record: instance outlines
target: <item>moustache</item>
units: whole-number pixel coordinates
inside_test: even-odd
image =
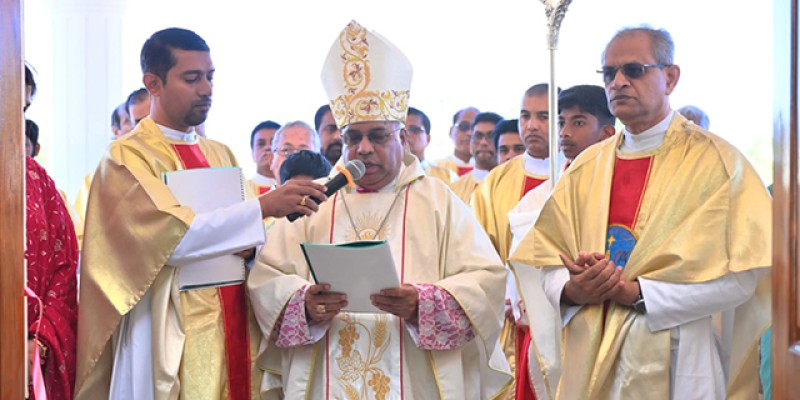
[[[192,103],[193,108],[194,107],[205,106],[210,106],[212,102],[212,101],[211,97],[204,97],[199,100]]]

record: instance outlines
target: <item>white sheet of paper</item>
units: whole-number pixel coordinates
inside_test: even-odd
[[[196,213],[209,212],[219,208],[228,207],[244,200],[244,183],[240,167],[219,167],[182,170],[164,173],[163,179],[181,205],[189,207]],[[178,276],[179,290],[186,290],[222,286],[244,282],[245,276],[245,264],[243,258],[233,255],[227,255],[199,261],[179,267]]]
[[[331,285],[331,291],[345,293],[348,298],[348,306],[343,309],[349,312],[378,313],[384,312],[371,305],[370,295],[379,293],[383,289],[400,287],[400,282],[388,242],[382,241],[360,241],[334,245],[326,244],[302,243],[301,247],[304,253],[312,274],[317,283],[326,283]]]

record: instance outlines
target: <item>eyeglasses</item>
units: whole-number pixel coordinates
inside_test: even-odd
[[[408,132],[415,135],[419,135],[426,132],[425,131],[424,128],[418,126],[412,125],[408,125],[406,128]]]
[[[618,71],[621,71],[625,77],[632,79],[637,79],[642,77],[646,72],[647,68],[662,68],[670,66],[670,64],[643,64],[635,62],[627,63],[620,66],[605,66],[600,70],[595,72],[602,74],[604,82],[607,84],[613,81],[616,77]]]
[[[402,129],[402,127],[394,130],[388,130],[384,128],[379,128],[371,130],[366,135],[370,143],[377,145],[382,145],[387,143],[394,133]],[[347,146],[354,146],[360,144],[364,137],[363,133],[357,130],[348,130],[342,134],[342,141]]]
[[[468,121],[460,121],[459,123],[455,124],[454,123],[454,127],[458,129],[459,131],[466,132],[470,130],[471,128],[471,123]]]
[[[273,153],[274,152],[281,156],[285,157],[291,154],[304,150],[310,150],[310,146],[302,145],[298,147],[295,147],[291,145],[285,145],[277,149],[273,149]]]
[[[479,142],[485,138],[487,141],[492,142],[494,137],[494,133],[493,132],[489,132],[485,133],[478,131],[474,131],[471,137],[471,141]]]

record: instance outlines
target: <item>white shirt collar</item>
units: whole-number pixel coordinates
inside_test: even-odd
[[[475,181],[480,182],[488,175],[490,171],[486,170],[478,169],[476,166],[471,172],[472,175]]]
[[[156,124],[165,136],[169,139],[177,141],[186,142],[190,144],[194,144],[198,141],[197,136],[193,127],[190,132],[184,132],[180,131],[158,124]]]
[[[256,172],[252,179],[253,182],[261,186],[267,186],[276,185],[277,181],[273,178],[268,177],[260,174]]]
[[[646,152],[654,150],[661,146],[674,114],[674,111],[670,111],[665,119],[652,127],[638,134],[632,134],[625,127],[623,130],[624,139],[620,147],[621,154],[628,154]]]
[[[523,154],[524,160],[524,167],[525,171],[531,174],[535,175],[544,176],[549,175],[550,171],[549,157],[544,159],[539,159],[532,157],[527,151]]]
[[[450,154],[449,156],[444,159],[454,162],[458,165],[474,165],[474,158],[470,158],[469,162],[468,163],[464,163],[461,159],[455,156],[455,154]]]

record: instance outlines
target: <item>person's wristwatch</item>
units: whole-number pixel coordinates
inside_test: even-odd
[[[635,312],[642,314],[646,314],[647,311],[644,298],[643,293],[640,285],[638,297],[631,305]]]

